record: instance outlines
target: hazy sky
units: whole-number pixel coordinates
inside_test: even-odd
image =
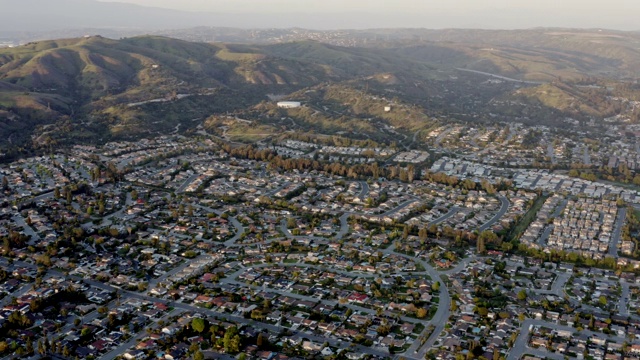
[[[568,17],[577,10],[599,16],[607,16],[607,14],[627,14],[631,16],[640,12],[640,2],[636,0],[483,0],[119,0],[122,2],[184,10],[199,11],[230,12],[254,11],[277,12],[285,11],[294,12],[306,11],[321,12],[354,11],[379,12],[404,12],[413,13],[417,11],[426,12],[436,10],[468,12],[493,8],[497,10],[508,10],[561,11]]]
[[[116,0],[23,0],[0,0],[0,35],[28,31],[42,31],[89,28],[104,29],[136,29],[140,30],[181,29],[199,26],[248,28],[285,28],[298,27],[312,29],[414,28],[440,29],[451,28],[516,29],[540,27],[599,28],[640,31],[640,0]]]
[[[640,30],[640,26],[637,17],[640,12],[640,1],[636,0],[439,0],[118,0],[123,2],[141,5],[202,12],[229,13],[310,13],[321,14],[358,13],[371,15],[370,26],[366,18],[357,20],[359,26],[378,27],[425,27],[430,28],[459,27],[508,28],[521,28],[545,26],[596,28],[600,27],[627,30]],[[327,18],[327,27],[349,28],[347,24]]]

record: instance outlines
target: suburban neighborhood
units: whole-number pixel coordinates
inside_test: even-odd
[[[446,157],[431,161],[428,153],[398,153],[390,149],[318,147],[294,140],[248,149],[229,149],[211,140],[186,139],[177,136],[134,142],[108,143],[104,147],[78,146],[67,152],[16,161],[0,169],[4,195],[0,220],[3,256],[0,283],[2,298],[0,353],[28,358],[145,359],[294,359],[298,358],[511,359],[559,358],[632,359],[640,355],[640,280],[634,275],[640,264],[633,256],[637,246],[628,234],[636,229],[635,206],[640,194],[625,188],[537,170],[519,170]],[[388,158],[398,172],[399,179],[372,178],[368,180],[324,171],[280,167],[276,157],[284,159],[342,156],[367,159]]]

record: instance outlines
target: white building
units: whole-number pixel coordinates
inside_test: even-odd
[[[282,101],[277,103],[278,107],[281,108],[289,109],[292,108],[297,108],[301,106],[301,104],[300,102],[292,101]]]

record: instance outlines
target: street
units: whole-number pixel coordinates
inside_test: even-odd
[[[480,232],[484,231],[488,229],[494,224],[502,218],[507,211],[509,207],[510,203],[509,203],[508,199],[502,196],[498,196],[498,198],[501,202],[501,207],[499,211],[486,223],[479,228]]]
[[[433,220],[428,224],[429,226],[438,224],[445,221],[457,213],[459,209],[457,206],[452,206],[447,213],[434,220]]]
[[[361,199],[364,199],[368,196],[369,192],[369,186],[367,182],[363,181],[359,181],[358,183],[360,184],[361,190],[357,196],[357,197]]]
[[[609,246],[608,252],[610,256],[617,257],[618,255],[618,247],[621,240],[621,234],[624,223],[626,217],[627,209],[624,207],[618,209],[618,213],[616,219],[610,245]]]

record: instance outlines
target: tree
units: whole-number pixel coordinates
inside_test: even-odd
[[[485,307],[478,307],[477,310],[478,315],[482,317],[487,317],[488,315],[488,309]]]
[[[478,237],[477,242],[477,253],[482,254],[486,253],[486,249],[485,240],[483,237]]]
[[[2,188],[3,190],[7,190],[9,186],[8,180],[6,176],[3,176],[2,181]]]
[[[42,356],[43,355],[46,353],[45,344],[44,346],[44,342],[41,338],[37,343],[37,350],[38,354]]]
[[[101,177],[101,171],[99,167],[96,167],[92,172],[92,181],[98,181]]]
[[[607,305],[607,300],[606,296],[602,295],[598,298],[598,301],[599,305],[603,306],[603,307]]]
[[[451,302],[450,307],[450,311],[452,312],[456,312],[458,309],[457,301],[454,299],[452,299]]]
[[[193,359],[196,360],[204,360],[205,358],[203,353],[201,353],[203,352],[199,350],[195,352]]]
[[[438,281],[434,283],[433,282],[432,289],[434,292],[439,291],[440,287],[440,282]]]
[[[527,295],[526,290],[523,289],[518,292],[517,297],[518,300],[523,301],[527,299]]]
[[[420,228],[418,235],[420,240],[424,242],[425,241],[426,241],[428,237],[428,233],[426,228],[422,227],[424,228]]]
[[[427,310],[424,308],[418,308],[416,312],[416,316],[421,319],[426,317],[427,313]]]
[[[237,328],[233,326],[226,330],[223,340],[223,345],[225,352],[233,354],[239,352],[240,344],[240,339]]]
[[[388,324],[385,324],[383,323],[376,328],[376,332],[380,335],[382,336],[386,336],[390,332],[391,328]]]
[[[500,360],[501,357],[500,352],[498,348],[494,348],[493,355],[493,360]]]
[[[268,341],[265,337],[263,333],[259,333],[256,341],[256,345],[261,349],[267,346]]]
[[[199,333],[201,333],[204,331],[205,327],[205,323],[204,319],[196,318],[194,318],[191,323],[191,328]]]
[[[477,241],[477,251],[482,254],[486,253],[486,245],[487,243],[491,243],[496,244],[500,242],[500,240],[495,232],[494,232],[490,230],[485,230],[479,234]]]

